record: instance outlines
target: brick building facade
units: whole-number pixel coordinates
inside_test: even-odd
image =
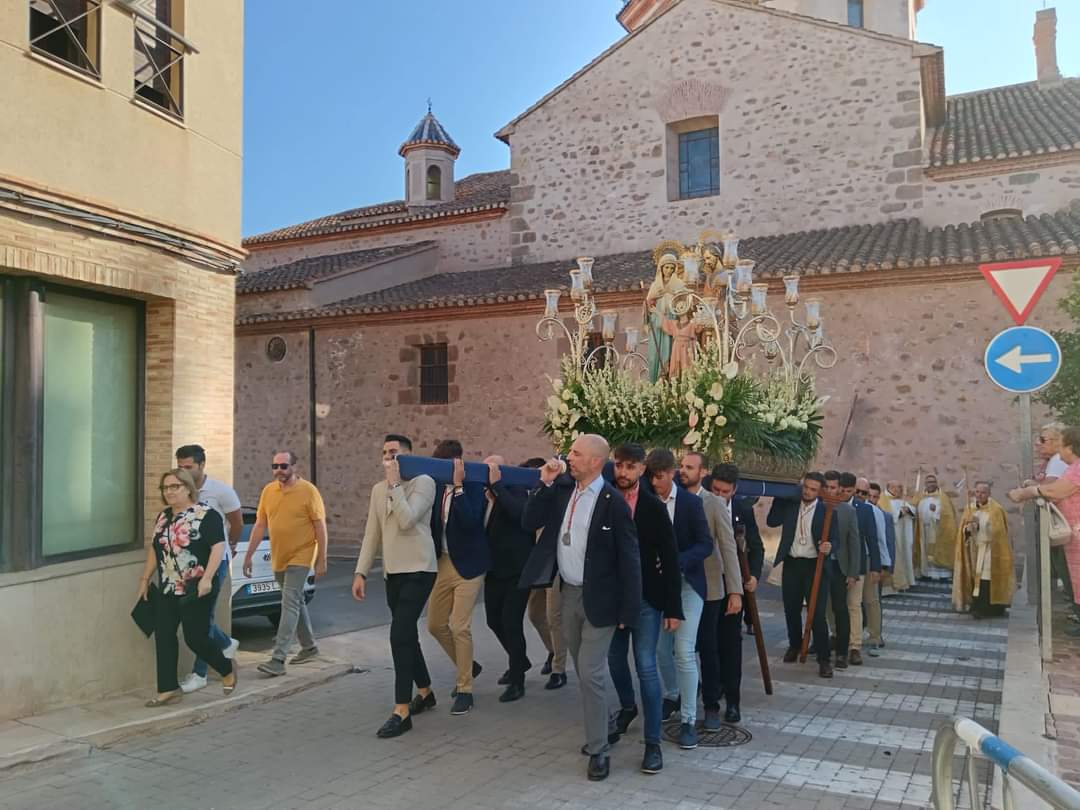
[[[629,34],[497,133],[510,146],[509,171],[462,178],[453,201],[405,200],[338,214],[247,239],[252,256],[238,287],[237,372],[237,482],[247,498],[257,494],[268,447],[291,442],[326,494],[334,543],[357,542],[367,493],[379,473],[375,450],[388,429],[413,434],[422,453],[449,434],[461,438],[471,459],[496,451],[520,460],[550,447],[539,431],[548,375],[556,375],[561,347],[536,341],[544,288],[565,285],[573,256],[592,255],[600,306],[619,308],[622,325],[638,324],[643,290],[655,272],[648,251],[663,238],[692,241],[706,228],[733,229],[743,238],[739,253],[758,262],[755,273],[777,296],[784,272],[802,272],[804,293],[822,296],[829,338],[842,354],[837,367],[819,376],[820,392],[830,395],[819,462],[912,481],[917,467],[992,477],[1002,487],[1015,481],[1019,456],[1013,399],[992,387],[981,368],[986,339],[1010,322],[977,270],[981,261],[1063,255],[1066,272],[1080,264],[1080,80],[1046,77],[1040,82],[946,98],[943,50],[905,37],[897,5],[914,15],[920,3],[865,3],[893,23],[874,31],[811,16],[814,1],[763,4],[733,0],[680,0],[652,4],[637,0],[622,10]],[[365,284],[361,279],[386,263],[373,261],[368,249],[437,243],[435,266],[402,263],[395,284]],[[421,404],[422,366],[444,345],[447,403]],[[1036,312],[1041,324],[1055,326],[1069,273],[1061,272]],[[686,179],[694,140],[713,149],[700,192]],[[285,340],[285,357],[268,356],[268,340]],[[287,288],[268,290],[265,273],[289,279]],[[336,301],[321,295],[328,278],[339,284]],[[483,215],[484,238],[466,231]]]

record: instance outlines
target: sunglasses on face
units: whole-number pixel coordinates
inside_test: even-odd
[[[868,497],[870,494],[869,490],[866,490],[856,489],[856,494],[861,496]]]
[[[271,467],[275,470],[279,469],[284,470],[288,469],[291,465],[288,463],[272,463]]]
[[[1036,441],[1040,444],[1044,444],[1050,441],[1051,440],[1047,437],[1043,436],[1039,436]]]

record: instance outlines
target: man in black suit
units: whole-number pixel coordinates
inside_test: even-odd
[[[781,541],[773,565],[783,564],[782,575],[782,594],[789,641],[789,646],[783,658],[785,663],[792,663],[797,659],[802,642],[802,609],[809,601],[819,553],[827,555],[832,549],[831,539],[835,533],[835,523],[830,525],[830,538],[822,542],[825,508],[819,497],[824,483],[824,477],[816,471],[805,474],[801,487],[801,497],[797,499],[775,498],[766,520],[768,527],[782,527]],[[811,621],[813,633],[813,643],[821,677],[830,679],[834,675],[830,659],[828,628],[826,622],[827,572],[823,567],[818,596]]]
[[[764,548],[752,506],[745,498],[734,497],[740,470],[733,464],[719,464],[713,468],[711,476],[713,494],[720,498],[729,510],[737,544],[746,556],[750,575],[742,584],[746,593],[754,593],[761,574],[764,558]],[[717,624],[721,692],[725,701],[725,721],[729,723],[741,722],[742,636],[741,631],[742,615],[724,616]],[[706,701],[705,706],[707,719],[710,711],[718,711],[720,704]]]
[[[432,454],[434,458],[453,459],[453,487],[437,484],[431,518],[431,529],[438,562],[438,573],[428,604],[428,629],[454,663],[457,671],[451,715],[465,715],[473,708],[473,680],[482,669],[473,658],[472,623],[475,605],[491,562],[489,542],[484,527],[486,504],[484,484],[464,482],[463,450],[460,441],[449,439],[440,442]]]
[[[507,486],[502,480],[500,468],[505,462],[502,456],[494,455],[484,459],[489,468],[489,482],[486,495],[487,501],[485,526],[490,543],[492,565],[485,578],[484,597],[487,624],[507,653],[509,668],[497,682],[507,687],[499,698],[499,702],[513,702],[524,696],[525,673],[532,667],[527,656],[523,622],[531,591],[519,587],[520,576],[535,542],[535,533],[522,529],[522,516],[528,495],[527,488]],[[542,466],[542,462],[530,465],[527,461],[523,466]]]
[[[588,779],[595,781],[607,778],[609,771],[606,691],[608,654],[616,627],[633,627],[639,619],[642,595],[642,581],[636,528],[624,497],[600,476],[610,450],[604,437],[587,433],[575,439],[566,463],[552,458],[541,470],[541,486],[529,496],[522,518],[525,531],[542,531],[522,574],[521,587],[550,587],[556,573],[561,577],[561,627],[581,683],[586,738],[585,751],[589,756]],[[570,475],[561,475],[565,465]]]
[[[673,528],[662,503],[639,484],[645,469],[646,452],[640,444],[625,444],[615,449],[614,482],[629,506],[637,530],[643,587],[643,597],[637,625],[616,630],[610,647],[608,667],[622,706],[616,718],[616,733],[625,734],[638,713],[627,656],[631,640],[643,705],[645,752],[641,768],[644,773],[655,774],[662,770],[663,762],[660,744],[662,693],[657,666],[657,645],[661,630],[674,633],[683,617],[678,553]]]
[[[860,603],[862,583],[860,574],[862,562],[862,545],[855,508],[850,503],[837,503],[834,507],[832,520],[836,528],[834,545],[825,564],[828,570],[828,592],[835,624],[835,669],[847,669],[849,662],[848,655],[852,637],[850,608],[853,599],[856,606]],[[830,469],[824,475],[826,496],[834,500],[839,500],[841,496],[840,483],[841,473]]]

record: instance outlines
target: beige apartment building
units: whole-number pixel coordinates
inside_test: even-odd
[[[0,5],[0,243],[0,447],[0,632],[5,658],[0,671],[0,720],[143,686],[152,689],[153,648],[129,619],[151,524],[162,504],[156,486],[179,444],[199,443],[206,447],[213,476],[231,481],[233,429],[233,333],[235,268],[244,254],[240,245],[243,8],[241,0],[8,0]]]

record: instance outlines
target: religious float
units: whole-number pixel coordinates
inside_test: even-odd
[[[545,311],[535,330],[542,341],[565,337],[570,346],[546,400],[544,429],[558,452],[565,452],[579,433],[597,433],[614,445],[626,442],[705,454],[712,461],[736,461],[748,494],[789,494],[815,455],[820,436],[824,398],[817,396],[813,370],[832,368],[838,355],[824,336],[820,298],[800,299],[798,274],[783,276],[783,309],[778,316],[770,308],[767,282],[754,280],[755,261],[738,257],[738,238],[707,230],[690,246],[671,240],[660,243],[653,252],[656,271],[642,301],[641,318],[623,329],[623,350],[615,347],[619,316],[615,310],[599,311],[593,291],[594,259],[581,257],[569,274],[572,321],[560,318],[561,289],[545,290]]]

